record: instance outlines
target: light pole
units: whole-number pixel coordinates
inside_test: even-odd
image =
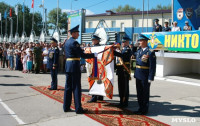
[[[72,10],[72,2],[75,1],[79,1],[77,0],[71,0],[71,12]]]

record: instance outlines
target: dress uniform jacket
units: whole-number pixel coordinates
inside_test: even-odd
[[[162,32],[162,26],[158,24],[159,25],[154,25],[153,28],[153,32]],[[155,28],[158,26],[159,26],[159,28]]]
[[[48,56],[49,60],[48,62],[49,64],[49,68],[52,69],[54,67],[58,68],[58,63],[59,65],[58,61],[59,63],[59,51],[58,47],[53,47],[55,48],[50,48],[48,52]]]
[[[135,72],[134,77],[141,80],[154,80],[154,78],[156,70],[156,59],[155,52],[151,51],[150,51],[149,47],[145,47],[147,48],[143,51],[144,50],[140,49],[136,52],[136,68]],[[144,60],[143,57],[145,55],[149,56],[148,57],[148,59]]]
[[[94,56],[94,54],[85,54],[81,48],[79,43],[76,41],[71,37],[65,44],[65,54],[66,58],[81,58],[79,57],[86,58],[93,58]],[[66,61],[66,69],[65,67],[66,72],[80,72],[80,60],[72,60],[70,61]]]
[[[80,57],[85,58],[94,58],[94,54],[85,54],[81,48],[79,44],[75,39],[71,37],[65,44],[64,48],[65,48],[66,63],[66,69],[65,67],[66,75],[66,80],[65,87],[64,100],[63,109],[66,113],[70,108],[72,99],[72,91],[74,95],[75,106],[75,109],[76,113],[81,113],[83,110],[81,103],[81,78],[80,61]]]
[[[49,68],[51,72],[51,76],[52,80],[51,85],[51,89],[55,89],[53,90],[57,89],[57,80],[58,66],[59,62],[58,64],[59,60],[59,51],[58,47],[53,47],[49,49],[48,54],[48,62]],[[52,68],[55,67],[55,69]]]
[[[171,28],[169,27],[164,27],[163,26],[162,31],[165,32],[171,31]]]

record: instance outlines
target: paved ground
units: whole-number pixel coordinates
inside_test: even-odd
[[[0,101],[0,121],[2,126],[13,126],[25,123],[25,125],[32,126],[64,126],[68,125],[79,126],[87,126],[89,125],[94,126],[98,126],[103,125],[83,115],[76,115],[75,112],[64,113],[62,109],[62,104],[45,96],[34,90],[30,88],[30,86],[45,85],[49,85],[51,80],[49,74],[23,74],[18,71],[9,71],[6,69],[0,69],[0,99],[3,101]],[[188,80],[188,78],[184,76],[178,76],[180,77],[173,76],[166,79],[160,78],[156,79],[151,85],[150,110],[147,116],[162,122],[175,126],[200,126],[200,83],[197,77]],[[130,82],[130,100],[128,109],[133,110],[131,111],[137,110],[136,93],[135,85],[135,81],[133,78]],[[117,103],[119,101],[118,92],[117,81],[117,77],[115,77],[114,97],[113,100],[105,99],[109,102],[113,102]],[[84,94],[88,94],[88,86],[87,81],[86,74],[82,74],[82,88]],[[59,85],[64,86],[65,80],[65,75],[63,74],[58,75],[59,81]],[[14,113],[9,114],[9,113],[2,104],[4,104],[11,109]],[[191,86],[190,83],[184,83],[184,81],[189,81],[193,83]],[[175,79],[180,81],[169,81]],[[14,120],[13,116],[16,118]]]

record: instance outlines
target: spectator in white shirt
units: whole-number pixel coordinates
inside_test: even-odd
[[[180,27],[177,26],[177,22],[175,20],[173,23],[172,31],[181,31]]]

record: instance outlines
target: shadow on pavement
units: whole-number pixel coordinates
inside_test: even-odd
[[[22,78],[24,77],[18,76],[6,75],[0,75],[0,77],[13,77]]]
[[[0,86],[34,86],[31,84],[0,84]]]
[[[160,115],[171,116],[178,116],[195,117],[199,117],[200,113],[200,106],[189,106],[185,105],[173,104],[169,102],[159,102],[151,101],[150,104],[149,112],[148,116],[156,116]]]

